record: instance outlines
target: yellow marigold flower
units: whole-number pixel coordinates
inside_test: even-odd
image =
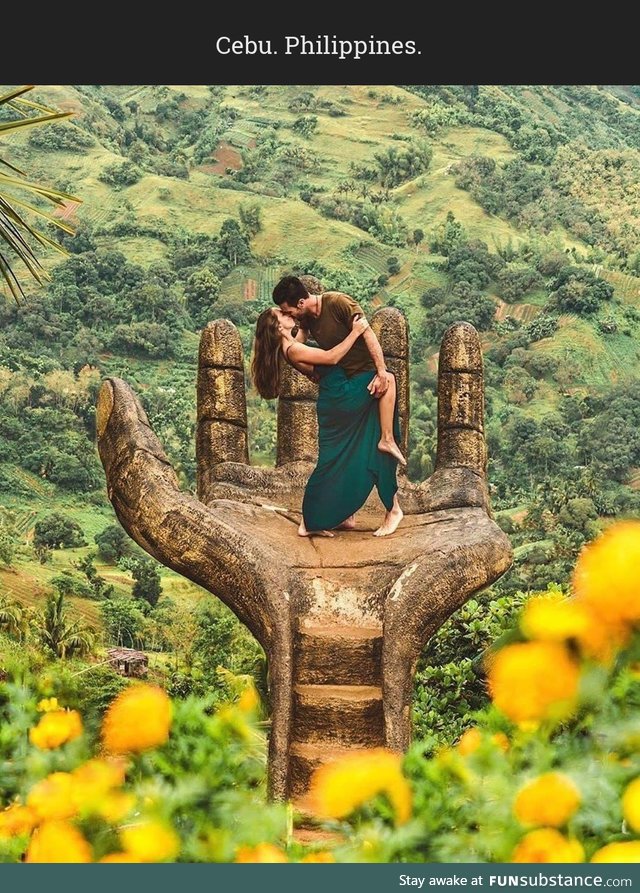
[[[35,830],[30,842],[25,861],[29,863],[88,863],[92,861],[92,852],[89,844],[80,831],[67,821],[47,821]]]
[[[41,749],[53,749],[80,736],[82,732],[82,723],[80,715],[77,711],[55,710],[46,713],[42,716],[37,726],[29,730],[29,738],[32,744]]]
[[[564,825],[577,809],[581,800],[580,791],[569,777],[559,772],[548,772],[525,784],[517,794],[514,804],[514,814],[521,823],[527,825],[543,825],[557,827]]]
[[[640,862],[640,841],[633,841],[612,843],[604,846],[595,853],[591,859],[591,863],[635,863]]]
[[[576,637],[582,634],[589,622],[589,617],[585,607],[577,605],[576,601],[566,598],[562,593],[554,592],[536,595],[530,598],[524,607],[520,621],[521,629],[528,638],[549,641],[556,641],[561,642],[567,639]]]
[[[461,756],[467,756],[478,750],[482,743],[482,734],[479,728],[473,727],[464,732],[455,748]],[[491,743],[505,752],[509,749],[509,741],[507,737],[504,733],[500,732],[491,735],[489,739]]]
[[[300,862],[307,863],[335,863],[336,861],[332,853],[327,851],[323,851],[321,852],[311,853],[302,858]]]
[[[172,709],[170,700],[165,691],[158,687],[140,683],[119,693],[108,709],[103,722],[102,731],[103,742],[107,751],[114,753],[138,752],[161,745],[167,741],[171,723]]]
[[[463,756],[467,756],[473,753],[481,746],[482,740],[482,736],[480,731],[476,726],[465,731],[461,737],[457,745],[458,752]]]
[[[0,839],[5,838],[10,838],[29,833],[37,823],[37,817],[34,811],[29,807],[19,804],[13,804],[6,809],[0,812]]]
[[[96,810],[104,819],[113,824],[118,823],[133,811],[137,801],[135,795],[131,793],[118,791],[108,793],[97,807]]]
[[[106,792],[123,784],[125,780],[126,764],[122,758],[95,758],[86,762],[74,770],[72,774],[75,780],[82,785],[91,786],[102,792]]]
[[[274,845],[267,843],[261,843],[254,847],[243,846],[238,849],[235,860],[236,863],[284,863],[288,862],[286,854],[279,848]]]
[[[550,593],[531,598],[526,604],[520,623],[522,630],[528,638],[543,641],[558,641],[575,640],[585,656],[606,662],[610,661],[629,636],[629,629],[621,624],[614,625],[604,622],[602,617],[587,603],[577,598],[566,598],[560,593]]]
[[[255,686],[251,685],[244,689],[237,703],[238,709],[246,713],[252,713],[258,708],[260,701]]]
[[[73,780],[73,795],[78,809],[87,812],[102,812],[102,807],[114,787],[119,787],[124,781],[125,770],[124,765],[121,761],[96,758],[88,761],[80,766],[71,773]]]
[[[604,621],[613,626],[620,624],[632,624],[640,620],[640,582],[637,569],[640,565],[640,521],[628,520],[614,523],[599,537],[583,549],[576,564],[573,576],[573,589],[576,595],[594,610]]]
[[[622,799],[623,814],[626,821],[633,830],[637,832],[640,830],[640,776],[631,782],[625,789]]]
[[[99,863],[140,863],[141,860],[127,853],[121,852],[112,853],[105,856],[98,860]]]
[[[467,786],[473,784],[476,779],[475,775],[456,749],[444,748],[438,751],[434,757],[434,761],[441,770],[449,774],[460,781]]]
[[[356,751],[317,769],[312,777],[309,793],[309,801],[312,811],[324,816],[339,818],[346,816],[379,793],[385,793],[394,807],[397,823],[405,823],[411,816],[411,790],[401,771],[402,756],[384,748],[376,749]]]
[[[56,711],[60,709],[57,698],[54,697],[42,699],[38,704],[36,709],[40,712],[47,712]]]
[[[156,862],[167,861],[175,858],[180,851],[180,841],[173,829],[158,821],[152,820],[126,827],[120,831],[120,839],[126,853],[134,857],[141,862]]]
[[[34,785],[27,797],[27,806],[34,810],[40,820],[60,820],[69,818],[77,813],[78,809],[75,797],[74,780],[71,773],[55,772]]]
[[[553,828],[542,828],[530,832],[524,836],[513,852],[511,859],[511,863],[579,863],[584,861],[584,851],[580,843],[574,839],[569,839]]]
[[[488,677],[489,689],[495,705],[513,721],[517,723],[563,718],[572,712],[577,697],[579,678],[579,669],[564,646],[551,642],[528,642],[506,646],[497,653],[488,665]]]

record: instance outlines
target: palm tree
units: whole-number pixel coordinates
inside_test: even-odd
[[[64,248],[44,232],[29,222],[24,216],[24,209],[66,232],[73,235],[74,229],[68,224],[43,210],[42,204],[48,202],[60,208],[66,200],[80,202],[78,198],[27,179],[25,173],[0,156],[0,240],[11,255],[22,261],[31,275],[40,283],[50,278],[35,253],[30,240],[38,243],[45,248],[52,248],[67,255]],[[9,121],[0,116],[0,138],[28,127],[37,126],[67,117],[73,113],[57,111],[41,104],[23,98],[24,94],[32,90],[34,84],[16,88],[0,96],[0,110],[11,109],[17,116]],[[8,256],[0,250],[0,272],[16,301],[24,294],[23,290]]]
[[[25,626],[26,615],[22,605],[18,602],[7,599],[6,596],[0,596],[0,629],[21,641],[25,638],[26,631]]]
[[[91,651],[94,645],[94,631],[77,622],[68,622],[64,602],[64,597],[62,593],[52,593],[47,599],[44,611],[36,619],[35,624],[36,632],[44,646],[48,647],[57,657],[64,658],[76,655],[81,656]]]

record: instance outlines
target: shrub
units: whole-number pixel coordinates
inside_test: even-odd
[[[95,141],[93,137],[75,125],[68,122],[64,122],[55,127],[40,127],[31,132],[28,139],[30,145],[45,151],[60,151],[81,152],[94,145]]]
[[[114,162],[103,169],[99,176],[100,180],[110,186],[120,187],[132,185],[138,182],[142,176],[142,171],[130,161]]]
[[[33,541],[34,547],[43,547],[51,549],[73,548],[85,545],[84,535],[78,523],[58,512],[46,516],[35,524]]]

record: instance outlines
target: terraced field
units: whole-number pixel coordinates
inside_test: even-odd
[[[525,303],[508,303],[498,298],[497,302],[495,318],[498,320],[502,320],[507,316],[513,317],[523,323],[527,323],[539,315],[541,308],[535,304]]]
[[[635,377],[640,353],[637,342],[631,337],[618,333],[600,337],[591,323],[574,315],[566,314],[559,317],[560,327],[553,337],[542,340],[531,345],[531,349],[551,354],[575,370],[575,383],[596,386],[607,384],[626,378]]]
[[[19,572],[15,573],[0,568],[0,592],[5,593],[25,605],[42,611],[47,596],[51,590],[44,575],[35,575],[33,571],[27,571],[24,567],[19,567]],[[75,597],[67,597],[65,601],[69,610],[70,615],[80,618],[87,623],[97,628],[102,626],[98,603],[89,600]],[[55,572],[47,575],[54,576]]]
[[[378,275],[387,272],[387,261],[390,256],[394,255],[394,250],[378,244],[372,243],[368,243],[359,247],[354,253],[354,258],[363,266],[374,274]]]

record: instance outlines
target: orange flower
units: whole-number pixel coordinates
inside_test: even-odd
[[[492,743],[506,753],[510,747],[510,743],[508,738],[506,734],[502,732],[497,732],[492,735],[491,738]]]
[[[517,794],[514,805],[514,812],[518,820],[525,825],[543,825],[557,827],[564,825],[577,809],[581,800],[580,791],[569,777],[561,773],[551,772],[542,775],[525,784]]]
[[[528,642],[509,645],[500,650],[490,662],[488,668],[489,689],[495,705],[515,723],[560,719],[571,713],[575,706],[578,691],[579,669],[564,646],[553,642]]]
[[[254,685],[248,685],[243,691],[237,703],[237,706],[239,710],[245,713],[252,713],[258,708],[260,701],[257,691]]]
[[[126,792],[115,791],[107,794],[97,806],[96,812],[106,820],[111,823],[117,823],[121,821],[132,812],[137,802],[134,794]]]
[[[37,817],[35,813],[31,808],[18,804],[13,804],[0,813],[0,839],[5,838],[9,838],[29,833],[37,823]]]
[[[78,808],[74,794],[74,779],[70,773],[56,772],[35,784],[27,796],[27,804],[36,814],[40,820],[60,820],[69,818],[77,814]]]
[[[629,783],[624,792],[622,800],[623,814],[625,819],[631,828],[637,833],[640,829],[640,776]]]
[[[465,731],[461,737],[457,745],[457,750],[462,756],[466,756],[472,754],[481,746],[482,740],[482,736],[480,731],[476,726]]]
[[[30,842],[25,861],[29,863],[88,863],[92,861],[91,847],[80,831],[67,821],[47,821],[35,830]]]
[[[461,756],[467,756],[477,751],[482,743],[482,735],[480,729],[473,727],[464,732],[459,741],[456,748],[458,752]],[[503,732],[491,734],[489,741],[505,753],[509,748],[509,741],[507,737]]]
[[[102,732],[103,742],[108,752],[117,753],[139,752],[162,745],[167,741],[170,729],[172,712],[171,703],[165,691],[158,687],[145,684],[139,684],[125,690],[119,694],[110,706],[103,721]]]
[[[386,794],[394,808],[397,822],[401,825],[411,817],[411,790],[402,773],[402,756],[384,748],[376,748],[369,750],[359,750],[318,768],[312,777],[309,793],[309,802],[312,811],[320,815],[337,818],[345,817],[357,808],[380,793]]]
[[[584,851],[580,843],[574,839],[569,839],[553,828],[542,828],[530,832],[524,836],[513,852],[511,859],[512,863],[523,863],[527,862],[542,863],[579,863],[584,861]]]
[[[82,732],[82,723],[80,715],[77,711],[54,710],[43,714],[37,726],[31,729],[29,733],[29,740],[40,749],[53,749],[80,736]]]
[[[287,863],[288,859],[283,851],[274,845],[267,843],[261,843],[252,848],[245,846],[238,849],[235,860],[236,863]]]
[[[121,830],[120,837],[125,852],[140,862],[159,862],[175,859],[180,849],[180,841],[173,829],[158,821],[149,820],[136,825],[129,826]]]
[[[583,549],[576,564],[573,576],[573,589],[577,597],[592,609],[608,626],[630,625],[640,621],[640,583],[637,570],[640,565],[640,521],[627,520],[612,524],[603,534]]]
[[[640,862],[640,841],[636,840],[632,841],[613,843],[606,845],[597,851],[591,858],[591,863],[636,863]]]
[[[110,818],[115,812],[120,817],[127,814],[135,801],[133,795],[116,792],[111,792],[113,788],[120,785],[124,782],[124,763],[115,760],[93,759],[78,767],[71,773],[73,784],[72,795],[78,810],[85,813],[99,813],[109,820],[116,821],[118,818]],[[129,807],[124,807],[124,800],[121,808],[116,808],[116,801],[121,801],[124,797]]]
[[[125,778],[126,764],[122,758],[112,758],[106,759],[94,758],[77,767],[72,774],[74,778],[80,785],[93,788],[101,793],[105,793],[115,787],[121,786],[124,782]]]
[[[60,709],[60,707],[57,698],[52,697],[43,699],[38,703],[36,709],[40,712],[45,712],[56,711]]]

